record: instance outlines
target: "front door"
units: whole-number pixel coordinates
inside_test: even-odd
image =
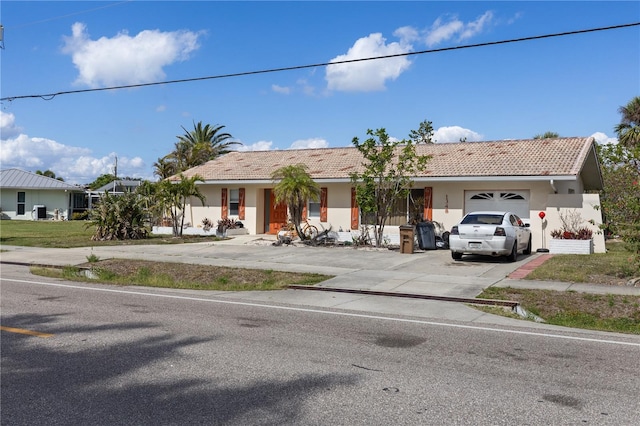
[[[266,212],[265,223],[268,223],[268,230],[266,230],[268,234],[277,234],[279,230],[287,224],[287,207],[285,203],[276,204],[273,191],[266,189],[265,192],[265,200],[269,200]]]

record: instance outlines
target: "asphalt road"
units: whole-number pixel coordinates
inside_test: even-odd
[[[505,425],[597,424],[628,425],[640,424],[638,392],[640,337],[595,332],[535,330],[495,326],[480,327],[462,323],[325,309],[315,309],[227,298],[211,293],[78,284],[30,276],[25,268],[3,266],[1,289],[1,424],[6,425],[60,424],[125,425],[191,424],[268,425],[282,424],[311,425],[444,424]],[[47,337],[20,333],[25,331],[51,334]]]

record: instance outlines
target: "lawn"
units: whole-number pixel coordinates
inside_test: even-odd
[[[582,283],[595,283],[611,285],[624,285],[629,279],[640,276],[640,271],[634,269],[630,253],[626,251],[622,242],[610,240],[606,244],[607,253],[597,253],[590,255],[554,255],[550,259],[530,273],[526,278],[530,280],[551,280]]]
[[[518,301],[526,311],[543,318],[546,323],[569,327],[627,333],[640,334],[640,296],[612,295],[614,294],[599,295],[584,293],[529,289],[520,289],[491,287],[484,290],[478,297],[482,298]],[[631,265],[629,252],[624,249],[624,244],[616,241],[607,241],[607,252],[589,255],[555,255],[525,277],[530,280],[550,280],[581,283],[593,283],[605,286],[623,286],[631,279],[640,275]],[[500,313],[494,309],[490,313]]]
[[[181,263],[156,262],[143,260],[119,259],[100,260],[96,258],[91,262],[77,267],[55,268],[46,268],[36,267],[32,268],[32,273],[52,277],[57,277],[75,281],[108,283],[118,285],[132,285],[153,287],[204,290],[231,291],[253,291],[276,290],[285,288],[289,285],[314,285],[332,277],[319,274],[284,272],[269,270],[245,269]],[[89,269],[93,278],[89,279],[82,271]]]
[[[89,246],[95,246],[145,244],[175,244],[189,242],[215,241],[219,238],[213,237],[186,236],[182,238],[176,238],[166,235],[151,235],[148,239],[138,240],[116,241],[92,241],[93,227],[87,227],[89,222],[80,220],[74,221],[33,221],[11,220],[0,220],[0,244],[52,248],[65,248]]]

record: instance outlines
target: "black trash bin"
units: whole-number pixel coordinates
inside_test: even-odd
[[[416,224],[416,232],[418,241],[418,245],[421,250],[436,250],[437,248],[436,244],[435,227],[432,222],[421,222]]]

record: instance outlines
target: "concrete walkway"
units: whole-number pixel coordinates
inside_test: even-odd
[[[155,245],[109,246],[60,249],[8,246],[3,244],[0,263],[9,264],[64,266],[86,264],[88,256],[95,255],[101,259],[120,258],[287,271],[319,273],[334,276],[319,286],[330,288],[403,293],[452,298],[475,298],[483,289],[491,286],[546,289],[562,291],[640,295],[640,288],[633,287],[523,280],[523,273],[544,260],[547,255],[535,253],[529,256],[520,256],[517,262],[509,263],[499,259],[466,257],[461,261],[453,261],[448,250],[417,251],[410,255],[384,249],[358,249],[343,247],[274,246],[275,237],[266,235],[246,235],[219,242]],[[483,313],[459,303],[434,302],[396,298],[298,290],[285,290],[278,292],[242,292],[224,293],[225,297],[259,301],[274,301],[291,304],[361,310],[392,314],[400,314],[465,321],[477,321],[502,322],[509,319]]]

